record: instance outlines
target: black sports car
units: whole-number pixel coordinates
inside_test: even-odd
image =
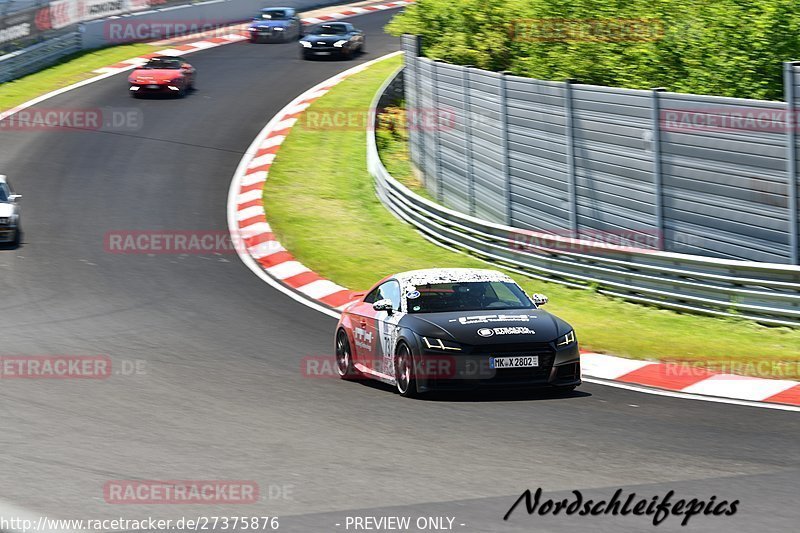
[[[365,40],[363,32],[357,29],[351,24],[342,22],[319,24],[300,40],[301,56],[305,59],[318,56],[334,56],[350,58],[357,52],[364,52]]]
[[[489,387],[509,388],[556,387],[569,392],[581,383],[579,348],[574,331],[565,321],[540,309],[548,300],[545,296],[536,294],[530,297],[509,277],[496,271],[472,269],[430,269],[401,273],[383,279],[362,298],[344,309],[335,334],[336,368],[340,378],[351,379],[362,376],[394,385],[402,396],[412,396],[432,390],[453,390]]]

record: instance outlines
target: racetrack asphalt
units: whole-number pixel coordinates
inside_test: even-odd
[[[331,354],[334,321],[271,289],[242,265],[236,255],[121,255],[106,252],[103,238],[109,231],[227,231],[225,206],[231,178],[244,151],[269,118],[304,90],[355,64],[341,61],[300,61],[295,44],[271,45],[241,43],[198,52],[188,59],[198,68],[198,90],[182,100],[129,98],[122,74],[42,102],[38,109],[109,108],[143,113],[139,131],[0,131],[0,168],[23,196],[24,246],[0,251],[0,290],[3,313],[0,357],[27,355],[109,355],[120,372],[139,360],[140,373],[101,380],[1,380],[0,499],[54,518],[173,517],[205,515],[280,516],[283,531],[345,531],[346,515],[454,516],[458,531],[644,531],[653,527],[648,517],[529,517],[519,508],[506,523],[502,518],[524,489],[542,487],[549,498],[580,489],[586,496],[610,498],[618,487],[646,498],[675,490],[675,498],[740,499],[739,512],[731,517],[695,516],[687,529],[669,517],[657,531],[787,531],[800,524],[800,508],[796,504],[800,474],[800,418],[794,413],[654,396],[587,383],[568,399],[544,395],[454,396],[424,401],[404,400],[383,386],[302,376],[302,358]],[[104,502],[103,487],[108,481],[130,479],[252,480],[259,484],[264,500],[254,505],[117,505]],[[399,41],[381,32],[392,13],[382,12],[352,19],[367,32],[367,61],[399,48]]]

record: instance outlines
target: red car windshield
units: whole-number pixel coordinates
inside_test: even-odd
[[[178,59],[173,59],[152,59],[141,68],[144,69],[161,69],[180,70],[182,63],[182,61]]]

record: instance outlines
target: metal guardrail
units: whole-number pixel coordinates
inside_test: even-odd
[[[415,227],[424,236],[438,245],[475,256],[499,266],[534,278],[592,290],[627,300],[686,312],[743,318],[765,324],[800,327],[800,266],[719,259],[610,245],[524,230],[486,221],[445,207],[421,197],[389,175],[378,154],[374,127],[367,137],[368,170],[375,180],[376,192],[382,203],[396,216]],[[400,71],[384,84],[374,99],[370,111],[375,117],[382,97]]]
[[[0,84],[38,71],[55,63],[66,56],[81,51],[82,47],[81,35],[77,31],[53,38],[12,53],[0,56]]]

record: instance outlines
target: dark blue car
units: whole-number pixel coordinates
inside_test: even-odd
[[[249,27],[250,42],[254,43],[265,42],[284,42],[292,40],[297,40],[302,34],[302,23],[294,8],[283,7],[263,8],[258,16],[254,18]]]

